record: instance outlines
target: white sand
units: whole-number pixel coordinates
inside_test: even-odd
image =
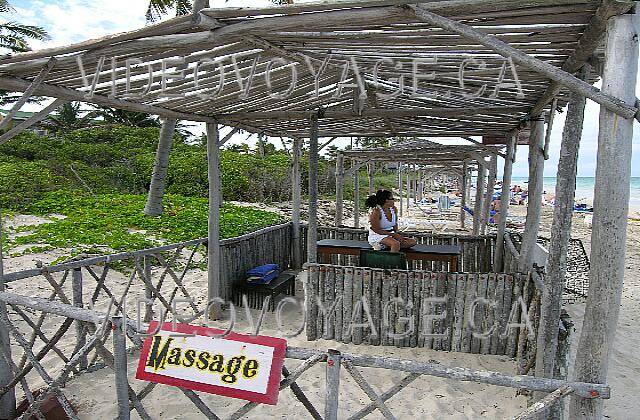
[[[386,403],[398,418],[454,418],[458,419],[493,418],[509,418],[523,410],[526,404],[525,397],[516,397],[513,389],[422,376]],[[638,329],[638,301],[640,297],[640,222],[630,222],[627,255],[628,263],[617,337],[609,372],[609,383],[612,388],[612,399],[605,402],[605,415],[614,419],[625,419],[640,410],[640,401],[636,398],[639,388],[640,361],[636,350],[640,345],[640,333]],[[351,353],[372,354],[390,357],[425,361],[434,360],[446,365],[489,370],[511,374],[515,373],[515,363],[505,357],[462,354],[423,349],[345,345],[337,342],[321,340],[309,342],[302,336],[287,340],[290,346],[313,348],[323,350],[332,348]],[[79,409],[81,418],[113,418],[116,414],[114,379],[111,369],[105,368],[73,379],[68,383],[65,393]],[[153,418],[202,418],[201,414],[180,391],[164,385],[158,385],[145,401],[145,407]],[[261,406],[252,411],[247,418],[308,418],[306,411],[289,390],[281,391],[278,406]],[[298,383],[319,411],[323,413],[325,386],[324,364],[318,364],[301,376]],[[345,418],[370,402],[346,372],[342,372],[340,418]],[[63,255],[64,251],[53,251],[40,254],[5,259],[5,272],[34,268],[36,261],[49,262]],[[378,393],[385,391],[404,376],[387,370],[373,369],[361,369]],[[31,279],[10,284],[10,291],[27,295],[47,297],[51,289],[44,278],[37,281]],[[200,394],[217,415],[226,416],[244,403],[240,400]],[[187,276],[186,287],[201,306],[205,295],[206,276],[204,272],[192,271]],[[582,222],[580,216],[575,217],[573,235],[585,239],[585,245],[589,248],[589,230]],[[123,290],[128,278],[112,271],[109,280],[116,295]],[[577,340],[584,304],[574,304],[567,307],[576,322],[576,333],[572,336]],[[279,336],[273,314],[268,313],[261,334]],[[146,383],[133,378],[138,354],[130,356],[130,383],[138,392]],[[53,352],[44,359],[44,366],[53,374],[63,365]],[[59,345],[68,355],[75,342],[73,326]],[[300,317],[300,312],[289,306],[285,318],[293,331]],[[50,336],[61,323],[59,317],[49,317],[42,328]],[[236,332],[248,332],[248,324],[243,314],[240,310]],[[129,301],[145,294],[138,282],[131,287]],[[84,291],[85,301],[89,300],[95,281],[85,275],[87,286]],[[548,228],[552,209],[544,209],[544,230]],[[20,216],[24,225],[40,221],[32,216]],[[45,384],[32,372],[29,384]],[[291,372],[300,361],[289,360],[285,363]],[[95,309],[103,309],[106,302],[104,294]],[[367,418],[383,418],[376,411]],[[64,288],[70,297],[70,282]],[[252,310],[252,316],[257,319],[258,311]],[[518,213],[525,209],[516,207],[513,212]],[[298,296],[302,296],[300,283]],[[171,279],[167,277],[166,282],[172,284]]]

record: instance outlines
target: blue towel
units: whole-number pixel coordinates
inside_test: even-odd
[[[267,284],[271,281],[275,279],[279,276],[279,269],[280,269],[278,264],[265,264],[267,265],[258,266],[251,269],[246,273],[247,277],[247,282],[257,284]]]

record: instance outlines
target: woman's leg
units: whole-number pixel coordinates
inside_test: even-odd
[[[401,241],[400,242],[400,247],[403,248],[409,248],[417,244],[417,242],[416,240],[412,238],[408,238],[402,237]]]
[[[389,247],[392,252],[397,252],[399,251],[401,247],[401,243],[389,236],[380,241],[382,242],[381,243],[388,247]]]

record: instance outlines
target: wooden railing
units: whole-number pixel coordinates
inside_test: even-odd
[[[461,249],[461,255],[459,264],[461,271],[473,273],[489,273],[492,269],[493,254],[495,247],[495,235],[478,236],[446,234],[436,234],[421,232],[413,232],[407,231],[402,234],[416,239],[419,244],[427,244],[458,245]],[[323,226],[318,228],[318,239],[338,239],[367,241],[368,231],[364,229],[329,227]],[[413,269],[436,271],[446,270],[446,263],[436,262],[429,263],[415,260]],[[359,265],[357,257],[349,256],[334,256],[331,263],[355,266]],[[306,258],[306,236],[307,228],[304,224],[301,229],[303,251],[302,255]]]

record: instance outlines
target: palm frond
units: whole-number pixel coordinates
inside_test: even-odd
[[[13,22],[7,22],[0,25],[0,31],[8,31],[14,34],[18,34],[25,37],[33,39],[42,40],[48,40],[50,39],[49,35],[46,30],[40,27],[31,25],[25,25]]]
[[[185,15],[191,13],[192,7],[192,2],[189,0],[150,0],[147,11],[145,15],[147,23],[153,23],[158,21],[172,9],[176,9],[176,16]]]
[[[0,12],[3,13],[7,13],[15,11],[15,9],[9,4],[8,0],[0,0]]]

